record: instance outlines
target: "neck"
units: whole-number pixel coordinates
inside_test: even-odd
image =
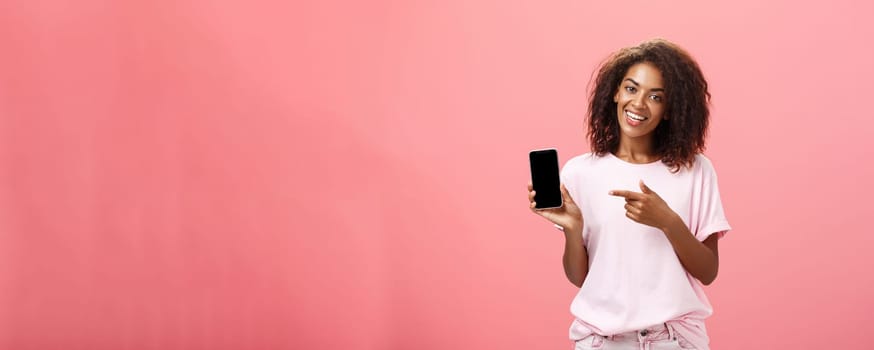
[[[631,163],[651,163],[659,160],[660,156],[656,154],[654,147],[654,141],[652,135],[648,135],[644,137],[636,139],[627,138],[623,136],[621,139],[618,147],[614,155],[621,159]]]

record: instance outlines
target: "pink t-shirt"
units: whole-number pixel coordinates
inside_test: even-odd
[[[703,321],[712,314],[712,308],[704,292],[702,283],[684,269],[666,236],[661,230],[635,222],[625,216],[625,198],[608,195],[609,190],[629,190],[641,193],[640,180],[661,197],[683,220],[698,240],[703,241],[715,232],[721,238],[730,227],[724,215],[719,193],[716,174],[709,159],[697,154],[693,168],[682,168],[676,174],[660,161],[647,164],[635,164],[626,162],[609,153],[601,157],[588,153],[569,160],[562,169],[561,178],[573,199],[581,209],[584,223],[582,234],[589,256],[589,271],[583,285],[571,304],[571,312],[576,318],[569,329],[572,341],[582,339],[591,334],[610,335],[639,330],[664,323],[672,325],[678,333],[699,349],[707,349],[709,341]]]

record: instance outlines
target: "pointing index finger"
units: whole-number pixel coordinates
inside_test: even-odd
[[[632,200],[638,200],[644,197],[642,193],[624,190],[613,190],[608,192],[608,194],[613,196],[622,197]]]

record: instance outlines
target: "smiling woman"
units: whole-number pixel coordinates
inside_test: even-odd
[[[707,85],[698,66],[684,50],[667,41],[656,39],[617,52],[599,69],[589,107],[589,135],[592,152],[570,159],[561,171],[563,207],[537,210],[533,190],[529,184],[529,199],[532,211],[560,226],[566,238],[563,266],[568,279],[580,289],[570,306],[575,319],[570,328],[570,335],[577,349],[659,348],[664,349],[708,349],[709,341],[704,322],[712,313],[712,308],[702,288],[715,280],[718,270],[718,241],[730,228],[723,212],[715,171],[709,159],[702,155],[709,113]]]

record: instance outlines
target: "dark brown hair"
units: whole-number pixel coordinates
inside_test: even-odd
[[[687,52],[675,44],[663,39],[652,39],[633,47],[624,48],[613,54],[602,64],[594,80],[594,87],[591,91],[588,113],[588,129],[587,136],[590,140],[592,152],[600,156],[618,151],[620,136],[616,103],[613,99],[623,78],[631,66],[644,62],[652,64],[661,72],[665,87],[666,107],[665,114],[669,119],[661,121],[654,132],[654,148],[664,164],[670,167],[672,172],[676,172],[683,166],[692,167],[696,154],[704,151],[709,117],[709,105],[710,97],[708,86],[698,65]]]

